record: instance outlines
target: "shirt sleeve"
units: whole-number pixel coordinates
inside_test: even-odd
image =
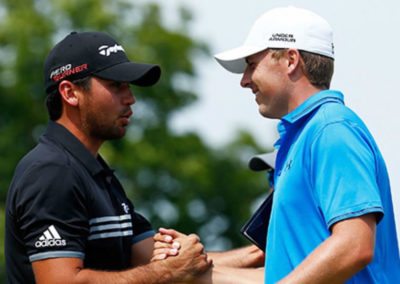
[[[133,222],[134,226],[133,229],[133,233],[132,244],[134,244],[143,240],[149,237],[153,237],[155,233],[150,223],[145,217],[140,214],[136,212],[135,212],[131,215],[133,215]]]
[[[87,211],[85,205],[85,197],[79,190],[79,179],[70,167],[63,165],[38,165],[34,167],[28,172],[19,186],[22,191],[20,201],[17,207],[19,227],[23,236],[27,252],[31,262],[38,260],[57,257],[71,257],[84,258],[84,249],[87,236],[89,231],[87,221]]]
[[[311,180],[314,184],[316,201],[323,213],[326,222],[329,228],[336,222],[346,219],[360,216],[370,213],[376,213],[379,222],[383,215],[383,208],[377,183],[375,157],[373,148],[368,134],[358,126],[346,121],[332,123],[326,126],[319,134],[317,138],[313,143],[311,149]]]

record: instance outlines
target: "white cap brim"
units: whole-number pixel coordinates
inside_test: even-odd
[[[248,165],[250,169],[254,171],[271,170],[275,169],[275,163],[276,159],[277,151],[267,153],[254,156],[251,158]]]
[[[219,53],[214,56],[220,65],[230,72],[239,74],[244,73],[247,65],[246,61],[246,57],[257,53],[267,48],[265,46],[259,47],[261,46],[246,46],[244,45],[239,47]]]
[[[318,54],[332,58],[334,58],[333,33],[332,29],[327,21],[320,16],[310,11],[289,6],[277,8],[268,11],[261,15],[255,22],[250,30],[246,39],[241,46],[215,55],[216,60],[227,70],[233,73],[244,73],[246,66],[245,58],[269,48],[292,48]]]

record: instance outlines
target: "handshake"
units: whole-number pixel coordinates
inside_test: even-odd
[[[243,248],[222,252],[214,252],[206,253],[205,249],[198,236],[194,234],[186,235],[175,230],[160,228],[158,233],[154,237],[154,247],[151,262],[163,267],[169,275],[165,276],[170,279],[176,279],[178,283],[258,283],[262,282],[263,276],[263,271],[262,267],[264,263],[264,252],[255,246],[250,246]]]
[[[208,257],[204,249],[204,247],[200,242],[200,238],[194,234],[186,235],[172,229],[168,229],[160,228],[158,233],[154,237],[154,246],[153,255],[151,261],[156,262],[160,265],[165,265],[166,270],[173,274],[172,279],[179,279],[183,283],[212,283],[206,281],[207,275],[210,276],[210,269],[212,266],[212,259]]]

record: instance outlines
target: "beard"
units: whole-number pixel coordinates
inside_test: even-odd
[[[88,107],[85,112],[81,112],[81,117],[82,127],[84,131],[88,136],[102,141],[118,139],[122,138],[125,134],[127,125],[118,125],[117,121],[118,117],[115,119],[107,113]]]
[[[98,114],[97,116],[89,116],[86,121],[87,129],[89,136],[98,139],[105,141],[106,140],[110,140],[119,139],[123,137],[125,135],[126,131],[126,127],[114,125],[113,121],[109,121],[109,123],[107,123],[107,121],[99,119],[99,118]]]

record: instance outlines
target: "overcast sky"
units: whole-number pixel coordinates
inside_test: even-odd
[[[244,40],[255,19],[267,10],[275,7],[291,5],[302,8],[307,8],[319,14],[329,22],[334,30],[335,54],[335,71],[331,88],[341,90],[345,95],[345,102],[365,121],[376,140],[386,160],[392,184],[392,192],[397,220],[397,231],[400,236],[400,180],[398,172],[400,165],[400,152],[399,145],[400,123],[399,95],[397,89],[400,79],[398,67],[400,63],[400,34],[398,30],[400,23],[400,0],[350,0],[321,1],[301,0],[296,1],[274,0],[247,0],[243,1],[221,0],[158,0],[162,7],[168,22],[173,25],[177,6],[184,5],[192,10],[195,18],[191,28],[191,35],[208,43],[213,54],[240,45]],[[275,126],[277,122],[263,118],[258,114],[258,108],[250,91],[239,87],[240,76],[229,73],[223,69],[211,58],[203,59],[196,64],[200,74],[198,82],[194,87],[200,98],[197,104],[181,113],[174,119],[174,126],[177,131],[195,130],[201,134],[210,145],[218,146],[232,139],[234,133],[241,128],[249,130],[264,147],[270,147],[277,137]]]

